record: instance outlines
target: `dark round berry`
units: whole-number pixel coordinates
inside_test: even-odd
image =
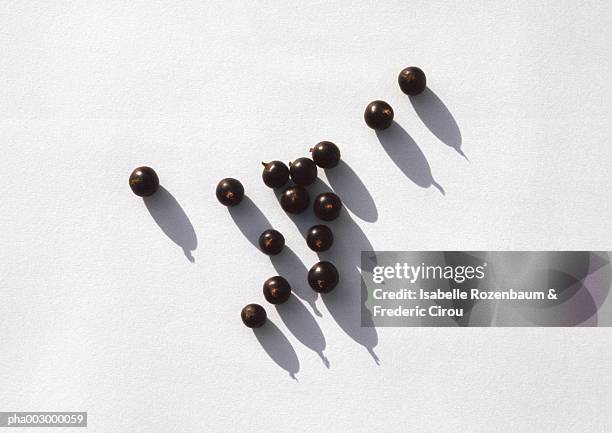
[[[316,225],[311,227],[308,231],[306,239],[308,245],[311,250],[318,252],[322,252],[328,250],[332,246],[334,238],[331,230],[328,226],[324,225]]]
[[[327,192],[318,195],[315,199],[313,205],[313,209],[316,216],[320,219],[326,221],[330,221],[336,219],[339,215],[341,211],[342,207],[342,203],[340,198],[335,194],[331,192]]]
[[[275,276],[268,279],[264,282],[263,289],[264,296],[269,303],[274,304],[281,304],[287,301],[291,294],[291,289],[290,285],[286,279],[280,276]]]
[[[424,72],[420,68],[413,66],[405,68],[401,71],[398,77],[398,82],[401,89],[405,94],[410,95],[416,95],[424,91],[426,87],[426,77]]]
[[[301,213],[306,210],[309,204],[310,200],[309,195],[306,189],[300,185],[296,185],[288,188],[284,190],[280,198],[281,207],[287,212],[294,214]]]
[[[340,151],[338,147],[333,143],[328,141],[322,141],[316,145],[310,150],[312,154],[312,159],[316,165],[322,168],[332,168],[337,166],[340,160]]]
[[[297,159],[289,164],[289,169],[291,178],[297,185],[306,186],[310,185],[314,182],[317,177],[317,166],[311,159],[304,157]]]
[[[241,318],[243,322],[247,327],[252,328],[258,328],[264,325],[266,321],[267,315],[265,309],[261,306],[257,304],[248,304],[242,309],[241,314]]]
[[[276,230],[268,229],[261,234],[259,238],[259,244],[260,248],[265,254],[270,255],[276,255],[280,253],[285,245],[285,241],[284,237],[281,233]]]
[[[308,280],[309,284],[314,291],[321,293],[327,293],[333,290],[339,282],[339,275],[335,266],[331,262],[323,261],[315,264],[308,272]]]
[[[364,120],[369,127],[376,130],[383,130],[389,128],[393,122],[394,112],[390,105],[384,101],[377,100],[368,104],[364,113]]]
[[[155,171],[149,167],[144,166],[134,169],[129,178],[129,184],[134,194],[143,197],[152,195],[159,189],[159,179]]]
[[[238,180],[231,178],[226,178],[221,180],[218,184],[216,188],[216,195],[219,202],[228,207],[234,206],[239,204],[242,200],[244,196],[244,188],[242,184]]]
[[[268,163],[262,163],[264,167],[262,174],[262,178],[264,182],[268,187],[273,188],[279,188],[283,186],[288,182],[289,178],[289,169],[283,162],[275,160]]]

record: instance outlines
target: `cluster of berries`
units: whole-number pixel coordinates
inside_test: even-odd
[[[295,160],[287,165],[277,160],[263,164],[262,180],[267,186],[274,189],[285,188],[280,195],[280,204],[284,211],[291,214],[303,213],[310,206],[310,195],[305,187],[314,183],[318,174],[318,168],[330,169],[336,167],[340,161],[340,149],[331,141],[322,141],[310,149],[312,159],[304,157]],[[320,261],[311,267],[306,278],[311,288],[318,293],[328,293],[336,287],[339,281],[339,273],[335,266],[327,261]],[[314,216],[323,221],[332,221],[340,215],[342,204],[340,197],[332,192],[326,192],[318,195],[314,200],[312,205]],[[217,199],[225,206],[232,207],[240,204],[244,196],[244,187],[239,180],[232,178],[224,178],[218,184],[216,190]],[[269,303],[277,305],[286,302],[291,294],[291,286],[285,278],[279,275],[268,278],[263,285],[263,295]],[[334,238],[332,230],[325,224],[316,224],[309,228],[306,235],[306,243],[313,251],[322,252],[331,248]],[[285,244],[285,237],[278,231],[271,228],[261,233],[258,242],[261,251],[269,255],[281,254]],[[248,304],[242,309],[241,318],[245,325],[252,328],[260,327],[265,323],[267,316],[265,309],[260,304]],[[291,179],[292,184],[286,187]]]
[[[304,212],[310,204],[310,196],[305,187],[311,185],[316,180],[319,168],[330,169],[336,167],[340,161],[340,149],[331,141],[322,141],[310,149],[312,158],[300,157],[288,165],[276,160],[264,164],[262,179],[267,186],[275,189],[285,187],[291,178],[293,184],[284,189],[280,197],[280,204],[284,211],[291,214],[298,214]],[[319,293],[328,293],[338,285],[339,273],[332,263],[323,260],[312,266],[307,275],[308,282],[312,289]],[[364,122],[373,130],[385,130],[393,124],[394,113],[392,108],[386,101],[376,100],[367,105],[364,114]],[[135,194],[142,197],[151,196],[159,189],[159,178],[152,168],[144,166],[135,169],[130,175],[129,184]],[[313,202],[313,211],[316,217],[324,221],[332,221],[338,217],[342,208],[342,200],[334,192],[326,192],[318,195]],[[426,76],[420,68],[413,66],[402,69],[397,79],[402,92],[408,95],[417,95],[426,89]],[[238,179],[226,178],[220,181],[216,188],[216,198],[225,206],[232,207],[240,204],[244,196],[244,187]],[[281,276],[274,276],[264,281],[263,292],[265,299],[272,304],[281,304],[287,301],[291,294],[291,288],[287,280]],[[322,252],[331,248],[334,239],[332,230],[327,225],[317,224],[309,228],[306,237],[307,244],[313,251]],[[259,247],[265,254],[272,255],[280,254],[285,244],[284,236],[275,229],[266,229],[259,238]],[[266,321],[267,316],[264,308],[258,304],[248,304],[242,309],[241,318],[246,326],[253,328],[261,327]]]

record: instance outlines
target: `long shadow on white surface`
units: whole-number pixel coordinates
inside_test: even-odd
[[[326,169],[325,172],[330,185],[333,189],[341,198],[345,206],[349,209],[357,216],[367,222],[375,222],[378,218],[378,212],[373,198],[366,186],[350,166],[342,160],[337,166],[331,169]]]
[[[404,174],[408,178],[417,185],[423,188],[435,187],[444,195],[445,191],[434,179],[431,168],[424,154],[417,144],[407,132],[397,123],[393,122],[392,126],[385,130],[376,132],[376,133],[381,144],[391,159]]]
[[[143,198],[144,203],[154,220],[164,233],[176,244],[181,248],[189,261],[193,262],[196,260],[191,253],[197,248],[198,240],[193,226],[183,209],[177,201],[164,187],[160,186],[159,190],[151,196]]]
[[[241,232],[255,247],[259,249],[259,238],[262,232],[268,229],[273,229],[272,225],[268,219],[249,197],[245,196],[239,205],[228,208],[230,215]]]
[[[299,371],[300,367],[300,363],[294,348],[286,337],[272,321],[268,319],[263,327],[254,329],[253,331],[260,344],[274,362],[288,373],[290,377],[297,381],[296,375]]]
[[[426,88],[422,93],[418,95],[410,96],[409,99],[417,114],[426,127],[441,141],[448,146],[452,148],[465,158],[467,157],[461,148],[462,144],[462,136],[458,125],[455,119],[444,103],[440,99],[430,88]]]
[[[292,334],[304,345],[316,353],[321,359],[324,365],[329,368],[330,363],[324,353],[326,346],[326,341],[322,331],[317,322],[300,301],[295,296],[291,296],[287,302],[276,306],[279,315],[284,323]]]

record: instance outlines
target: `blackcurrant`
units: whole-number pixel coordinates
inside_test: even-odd
[[[338,147],[333,143],[329,141],[321,141],[310,150],[312,154],[312,159],[316,165],[322,168],[332,168],[337,166],[340,160],[340,151]]]
[[[149,167],[144,166],[134,169],[129,178],[129,184],[134,194],[143,197],[152,195],[159,189],[159,178],[155,171]]]
[[[261,306],[257,304],[248,304],[242,309],[241,314],[241,318],[243,322],[247,327],[252,328],[258,328],[264,325],[266,321],[267,315],[265,309]]]
[[[274,304],[281,304],[287,301],[291,294],[291,289],[290,285],[286,279],[280,276],[275,276],[268,279],[264,282],[263,289],[264,296],[269,303]]]
[[[401,71],[398,77],[398,82],[402,92],[408,95],[416,95],[424,91],[426,87],[426,77],[424,72],[420,68],[413,66],[405,68]]]
[[[309,204],[310,200],[309,195],[306,189],[299,185],[291,186],[284,190],[280,198],[280,202],[281,206],[286,212],[294,214],[301,213],[306,210]]]
[[[322,261],[315,264],[308,272],[308,280],[309,284],[314,291],[321,293],[327,293],[333,290],[339,282],[339,275],[337,269],[332,263],[326,261]]]
[[[308,245],[311,250],[318,252],[322,252],[328,250],[332,246],[334,238],[331,230],[328,226],[324,225],[316,225],[309,228],[307,234],[306,240]]]
[[[393,122],[394,112],[390,105],[384,101],[377,100],[368,104],[364,113],[364,120],[369,127],[376,130],[383,130],[389,128]]]
[[[318,195],[315,199],[313,205],[313,209],[316,216],[320,219],[326,221],[330,221],[336,219],[339,215],[341,211],[342,207],[342,203],[340,198],[334,193],[330,192],[326,192]]]
[[[275,160],[268,163],[262,162],[264,169],[262,173],[262,178],[264,182],[268,187],[273,188],[279,188],[283,186],[288,182],[289,178],[289,169],[283,162]]]
[[[237,205],[241,202],[244,196],[244,188],[242,184],[238,180],[231,178],[226,178],[221,180],[218,184],[216,188],[216,196],[219,201],[224,205],[229,207]]]
[[[276,255],[280,253],[285,245],[285,241],[284,237],[281,233],[276,230],[268,229],[261,234],[259,238],[259,245],[261,249],[265,254],[272,255]]]
[[[312,160],[308,158],[303,157],[297,159],[289,164],[289,169],[291,178],[297,185],[306,186],[310,185],[314,182],[317,177],[317,166]]]

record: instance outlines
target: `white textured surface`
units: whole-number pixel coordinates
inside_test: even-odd
[[[303,431],[609,432],[612,428],[612,335],[609,329],[378,329],[375,335],[377,366],[343,315],[335,316],[319,298],[319,318],[306,303],[298,325],[268,306],[267,311],[299,358],[298,383],[273,361],[237,315],[245,302],[262,301],[260,283],[275,272],[269,260],[252,246],[213,195],[215,183],[224,176],[241,178],[249,195],[308,267],[316,258],[260,179],[261,159],[290,160],[321,139],[336,141],[375,202],[352,200],[355,221],[375,249],[610,249],[612,138],[611,4],[604,2],[433,2],[429,1],[288,3],[278,2],[61,2],[5,1],[0,4],[0,172],[2,177],[0,307],[0,410],[87,410],[90,432],[208,431],[282,432]],[[380,97],[394,106],[397,120],[418,144],[446,195],[417,185],[399,169],[361,119],[365,104]],[[151,164],[192,222],[198,241],[193,265],[160,229],[141,200],[130,193],[126,179],[132,167]],[[434,136],[396,85],[397,71],[409,64],[423,66],[430,86],[453,116],[423,114],[442,138],[456,141],[451,119],[456,121],[469,162]],[[294,370],[290,350],[279,342],[263,344]],[[344,193],[366,196],[353,178]],[[331,367],[326,369],[314,350],[323,347]]]

